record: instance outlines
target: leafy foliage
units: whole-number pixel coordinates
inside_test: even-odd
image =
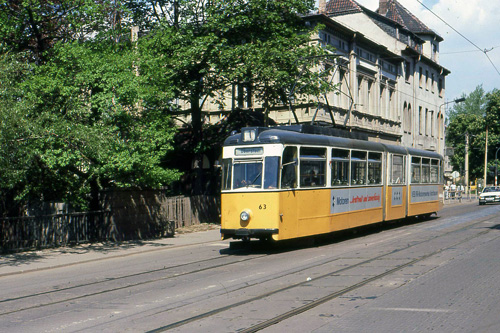
[[[314,1],[289,0],[285,1],[241,0],[217,1],[161,1],[154,11],[157,24],[139,43],[141,55],[140,72],[154,84],[159,107],[172,107],[165,102],[170,99],[186,103],[191,119],[178,142],[185,145],[179,149],[189,161],[197,159],[201,162],[201,155],[210,156],[212,164],[220,152],[220,147],[214,146],[212,134],[227,126],[219,124],[213,129],[205,125],[202,112],[208,99],[221,109],[237,112],[242,108],[252,109],[263,116],[256,115],[255,119],[263,119],[262,125],[269,124],[268,113],[273,107],[287,103],[290,96],[295,102],[308,102],[309,97],[334,89],[323,78],[329,74],[328,70],[316,70],[322,56],[328,55],[327,51],[311,43],[311,36],[319,27],[307,26],[300,15],[307,13],[314,7]],[[196,177],[196,181],[203,182],[202,177]]]
[[[459,115],[468,114],[474,114],[480,116],[484,116],[486,112],[485,110],[486,104],[486,94],[482,86],[483,85],[479,85],[471,93],[467,95],[463,94],[464,95],[460,96],[466,98],[464,102],[454,104],[452,109],[447,113],[448,121],[451,122]]]
[[[118,44],[112,41],[103,42],[90,41],[59,44],[55,46],[51,60],[44,65],[36,67],[30,76],[19,84],[24,94],[22,101],[25,121],[21,122],[27,135],[10,140],[10,145],[14,151],[23,145],[30,151],[28,165],[21,178],[22,190],[17,193],[17,200],[41,199],[47,201],[62,200],[83,208],[88,207],[88,195],[96,196],[91,190],[109,186],[129,187],[133,186],[158,187],[169,184],[179,176],[178,172],[163,168],[163,159],[167,152],[172,149],[171,143],[175,129],[167,113],[158,109],[145,107],[142,103],[142,87],[133,65],[136,54],[132,45]],[[7,109],[3,114],[11,113],[13,109]]]
[[[185,0],[0,0],[0,142],[2,146],[0,165],[3,171],[0,175],[0,214],[9,214],[7,207],[20,207],[28,201],[66,201],[80,208],[94,208],[99,189],[111,186],[124,187],[158,187],[170,184],[181,176],[174,166],[182,165],[189,169],[192,160],[207,155],[213,163],[220,152],[220,140],[234,127],[246,124],[261,125],[267,122],[267,113],[276,105],[286,103],[287,98],[308,102],[309,96],[331,89],[322,79],[329,71],[318,71],[318,59],[327,54],[325,50],[310,42],[310,36],[319,28],[306,25],[301,17],[313,8],[314,0],[290,0],[278,1],[256,0],[205,1]],[[221,108],[228,109],[232,88],[245,90],[249,112],[241,112],[239,101],[225,121],[213,126],[205,125],[202,113],[208,97]],[[186,104],[192,119],[174,141],[176,129],[171,119],[181,109],[175,101]],[[138,26],[141,32],[137,42],[131,40],[130,27]],[[263,108],[252,110],[252,103],[262,104]],[[173,155],[174,143],[179,143],[178,151]],[[204,182],[200,176],[195,181]]]
[[[494,90],[486,94],[480,85],[466,97],[466,99],[462,106],[456,105],[450,115],[450,120],[447,130],[447,145],[453,147],[455,153],[451,160],[455,170],[463,170],[465,161],[465,145],[466,135],[470,137],[469,156],[469,165],[470,179],[478,178],[482,178],[484,173],[484,161],[486,138],[486,128],[488,128],[488,166],[494,165],[496,152],[500,145],[500,90]]]

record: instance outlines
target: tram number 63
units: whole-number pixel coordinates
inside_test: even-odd
[[[259,210],[266,210],[267,208],[266,204],[260,204],[259,206]]]

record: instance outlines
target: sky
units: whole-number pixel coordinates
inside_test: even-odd
[[[445,40],[440,43],[440,56],[439,61],[440,65],[450,70],[451,74],[446,77],[445,96],[446,100],[453,100],[473,91],[478,85],[482,85],[485,92],[489,92],[496,88],[500,89],[500,23],[500,3],[496,0],[397,0],[401,4]],[[379,0],[354,0],[359,4],[373,11],[379,7]],[[491,61],[485,55],[484,50],[488,50],[487,54]],[[433,13],[426,9],[423,5],[429,8]]]

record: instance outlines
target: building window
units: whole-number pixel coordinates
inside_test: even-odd
[[[431,76],[431,90],[433,94],[434,92],[434,88],[435,80],[434,73],[432,73]]]
[[[357,46],[356,51],[357,55],[361,58],[362,58],[371,62],[375,62],[375,58],[374,54],[373,54],[362,49],[358,47]]]
[[[435,124],[434,115],[434,111],[430,111],[430,133],[431,137],[434,137],[435,135]]]
[[[438,80],[438,92],[440,97],[444,96],[443,95],[443,80],[444,79],[440,78]]]
[[[425,112],[424,127],[425,125],[424,132],[427,137],[429,134],[429,127],[428,129],[429,119],[428,118],[429,112],[427,108],[426,107]]]
[[[396,66],[386,61],[382,61],[382,59],[380,62],[382,69],[388,72],[396,74]]]
[[[425,75],[425,84],[426,90],[429,90],[429,74],[428,70],[426,70]]]
[[[394,89],[389,88],[389,118],[393,119],[395,116],[395,104],[394,93]]]
[[[408,107],[406,102],[404,102],[403,111],[404,122],[403,124],[404,132],[408,133],[410,132],[409,117],[408,111]]]
[[[408,82],[410,81],[411,73],[411,65],[409,61],[405,61],[405,81]]]
[[[380,86],[380,99],[379,97],[380,103],[379,102],[380,108],[381,117],[382,116],[388,117],[387,108],[385,98],[385,86],[386,85],[382,84]]]
[[[340,92],[339,96],[340,102],[341,107],[347,108],[349,104],[348,103],[348,97],[349,95],[346,80],[347,80],[346,76],[346,72],[343,68],[339,69],[339,74]]]
[[[371,101],[373,94],[373,81],[369,80],[367,84],[368,89],[367,94],[365,110],[366,112],[370,112],[371,113],[370,107],[371,105]]]
[[[364,108],[364,98],[363,94],[364,88],[363,90],[364,81],[362,77],[360,77],[362,76],[358,77],[358,93],[357,104],[358,102],[357,109],[359,110],[363,110]]]
[[[423,69],[420,65],[419,70],[419,87],[422,88],[423,84]]]
[[[422,121],[423,123],[422,107],[419,107],[419,114],[418,119],[419,123],[418,124],[419,130],[419,134],[422,135],[423,126]]]
[[[411,104],[408,104],[407,118],[408,124],[408,133],[410,133],[411,134],[413,130],[412,131],[413,122],[412,113],[412,109]]]

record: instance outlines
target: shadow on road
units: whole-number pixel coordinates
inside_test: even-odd
[[[433,215],[431,216],[413,217],[401,220],[387,221],[360,227],[331,233],[289,240],[275,241],[261,241],[257,240],[245,241],[234,241],[230,243],[230,247],[225,249],[220,250],[220,254],[231,255],[268,254],[274,254],[292,251],[307,248],[318,247],[330,245],[376,233],[398,228],[419,223],[432,222],[440,217]]]

